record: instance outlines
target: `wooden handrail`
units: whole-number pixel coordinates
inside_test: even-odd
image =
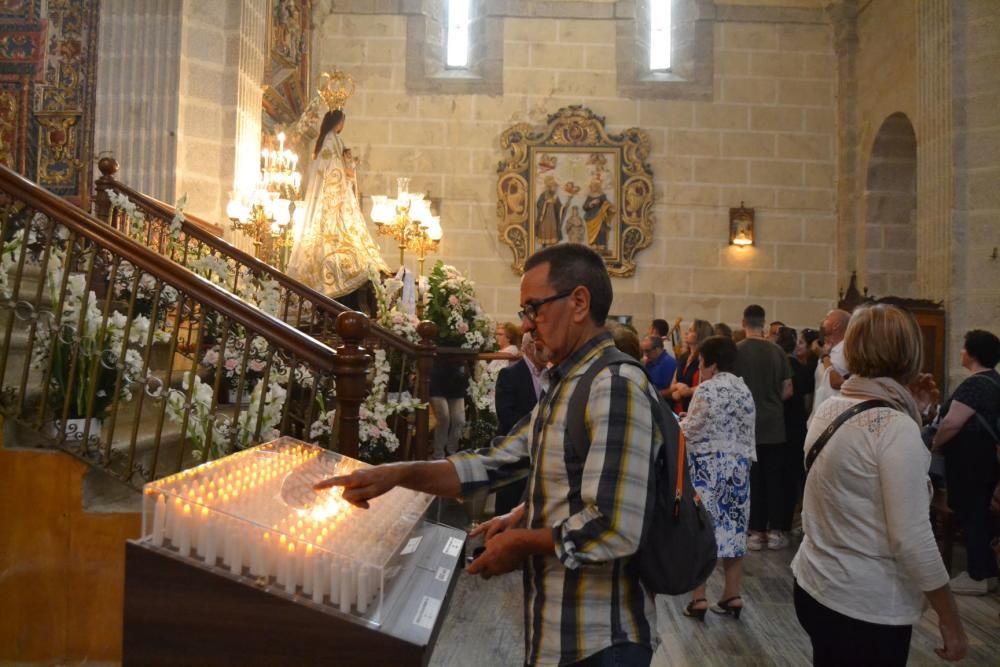
[[[252,271],[265,273],[287,291],[309,302],[335,319],[340,313],[351,312],[352,309],[329,297],[312,289],[250,254],[240,249],[221,238],[222,228],[185,212],[182,227],[184,233],[244,265]],[[107,220],[110,213],[110,201],[107,195],[107,190],[114,190],[127,196],[131,201],[147,211],[164,220],[171,220],[177,211],[174,207],[139,192],[115,179],[119,163],[111,158],[102,158],[97,165],[103,175],[96,180],[95,215],[102,220]],[[373,324],[367,334],[382,342],[388,347],[419,357],[428,354],[427,348],[419,344],[414,344],[393,332]]]
[[[121,233],[7,168],[0,165],[0,183],[4,192],[55,219],[79,236],[92,241],[134,265],[138,269],[158,277],[228,318],[254,332],[320,370],[331,372],[335,370],[334,351],[326,345],[252,306],[214,285],[208,280],[189,271],[178,271],[174,262],[136,243]]]

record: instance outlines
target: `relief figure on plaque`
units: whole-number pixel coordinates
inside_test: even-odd
[[[562,220],[563,204],[559,196],[559,185],[555,177],[549,175],[544,178],[544,189],[537,199],[536,206],[537,241],[541,247],[558,243],[561,239],[561,224]]]
[[[608,237],[615,211],[604,190],[602,181],[598,178],[593,178],[590,183],[588,193],[583,205],[584,218],[587,230],[587,243],[598,252],[604,255],[609,254],[608,243]]]

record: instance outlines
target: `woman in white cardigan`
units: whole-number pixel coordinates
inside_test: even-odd
[[[861,402],[876,399],[888,404],[863,411],[847,419],[831,436],[807,474],[802,513],[804,539],[792,563],[796,616],[813,643],[813,665],[906,665],[913,624],[921,617],[925,597],[937,614],[944,646],[936,650],[940,657],[951,661],[962,659],[968,645],[930,525],[928,509],[931,491],[927,473],[931,456],[919,437],[920,411],[906,385],[916,379],[921,366],[922,342],[920,331],[911,315],[893,306],[877,305],[855,311],[846,330],[844,351],[851,375],[838,396],[828,400],[815,411],[804,446],[806,455],[823,432],[842,414]]]

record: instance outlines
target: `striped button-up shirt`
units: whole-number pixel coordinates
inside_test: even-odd
[[[613,343],[610,333],[602,333],[594,337],[546,375],[546,392],[532,413],[523,419],[506,438],[496,440],[492,448],[450,456],[466,494],[480,487],[498,485],[530,467],[526,521],[529,529],[548,528],[554,532],[555,552],[528,558],[524,570],[526,663],[535,665],[571,664],[615,644],[626,642],[650,644],[654,623],[652,598],[646,595],[627,562],[637,549],[651,513],[652,465],[663,438],[652,417],[651,402],[659,399],[644,370],[624,363],[599,371],[592,383],[584,417],[591,444],[585,460],[581,461],[572,447],[564,447],[568,403],[577,383],[590,365]]]

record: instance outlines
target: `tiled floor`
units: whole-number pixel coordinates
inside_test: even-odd
[[[811,649],[807,637],[798,625],[792,603],[792,583],[789,565],[794,549],[780,551],[752,553],[746,557],[744,595],[746,609],[740,620],[712,615],[702,624],[683,616],[684,598],[658,598],[657,603],[658,625],[661,643],[654,658],[654,666],[809,665],[811,660]],[[520,572],[486,581],[462,574],[431,662],[432,667],[478,667],[518,665],[523,663],[522,592]],[[959,607],[970,641],[969,654],[960,665],[997,667],[1000,663],[1000,596],[994,594],[983,598],[959,597]],[[916,628],[911,646],[910,665],[945,665],[933,652],[933,648],[940,645],[935,613],[928,610]],[[709,581],[709,599],[715,601],[722,589],[721,567]]]

